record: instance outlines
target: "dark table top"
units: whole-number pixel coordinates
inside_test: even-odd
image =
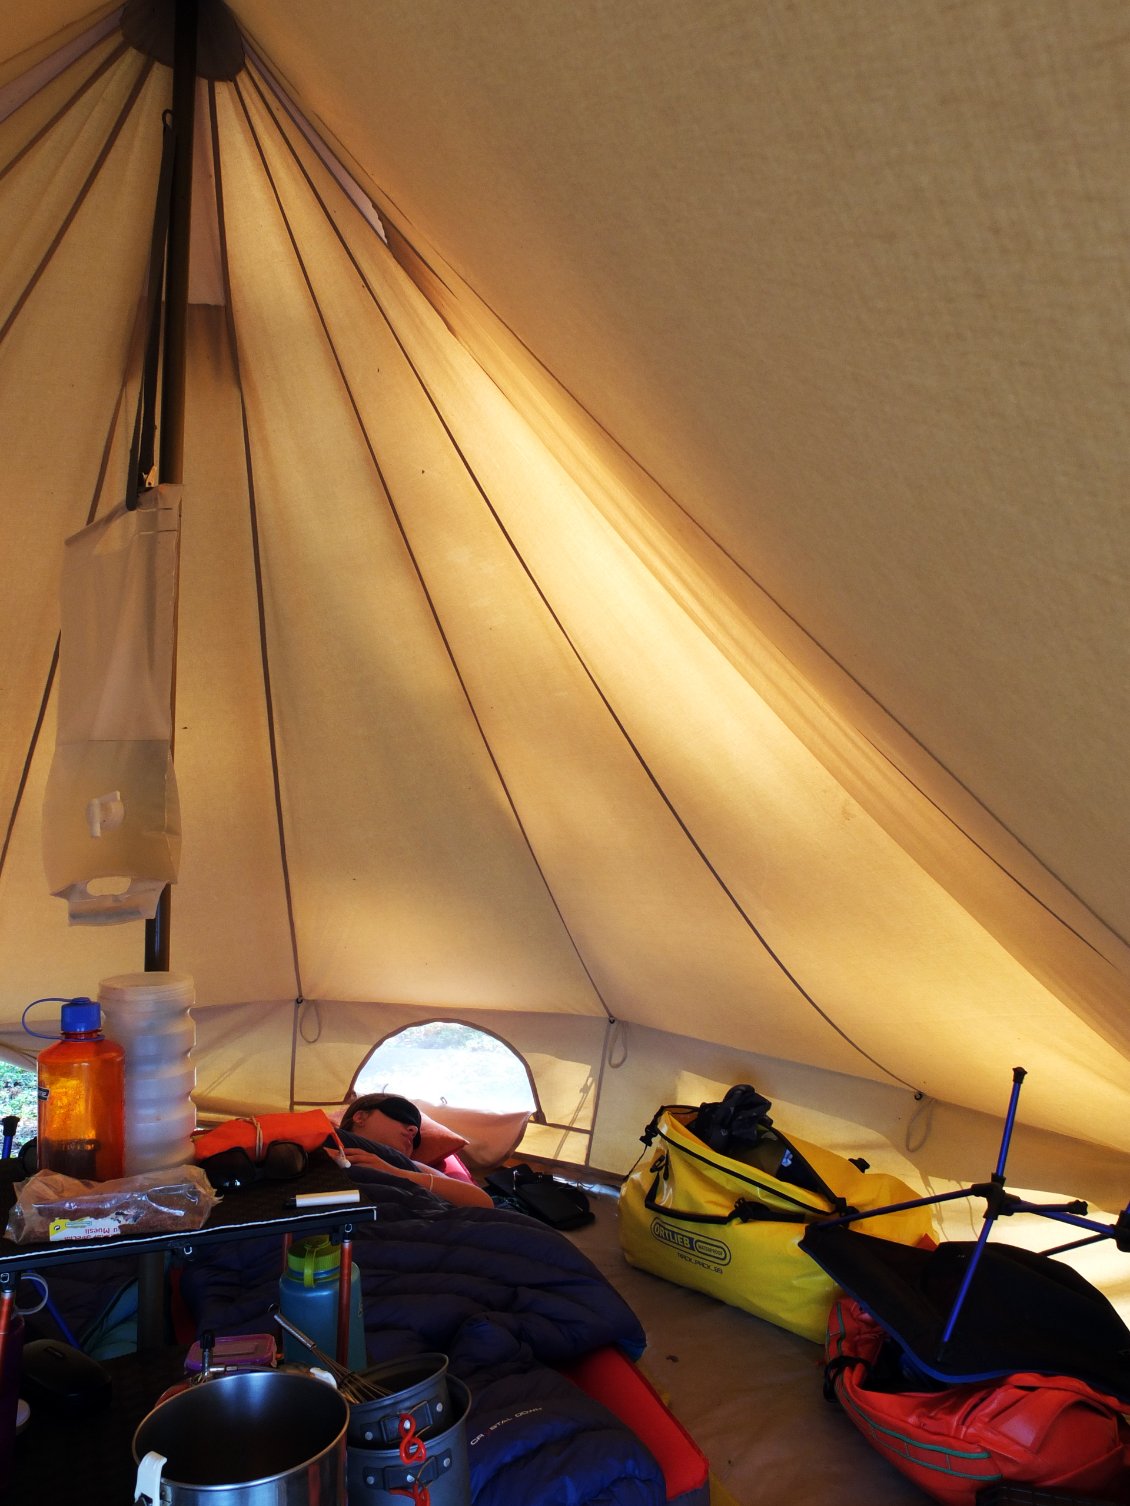
[[[295,1208],[286,1206],[296,1194],[356,1192],[356,1186],[344,1171],[321,1152],[313,1154],[302,1177],[286,1181],[266,1181],[226,1194],[200,1229],[171,1231],[147,1235],[127,1235],[79,1242],[18,1244],[0,1237],[0,1286],[23,1270],[38,1270],[82,1260],[174,1250],[186,1251],[195,1245],[277,1232],[297,1235],[325,1230],[349,1232],[354,1225],[375,1220],[378,1209],[368,1202]]]

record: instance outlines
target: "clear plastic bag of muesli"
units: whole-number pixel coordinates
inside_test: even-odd
[[[219,1200],[203,1170],[192,1163],[105,1182],[84,1181],[48,1171],[39,1172],[18,1186],[16,1202],[10,1211],[5,1236],[15,1244],[52,1243],[112,1238],[116,1236],[198,1230]]]

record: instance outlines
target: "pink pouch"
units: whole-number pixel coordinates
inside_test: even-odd
[[[466,1167],[457,1155],[451,1153],[445,1159],[439,1169],[446,1175],[452,1178],[472,1183],[473,1179]]]
[[[270,1334],[218,1336],[215,1341],[211,1359],[211,1373],[246,1369],[274,1368],[277,1362],[276,1338]],[[191,1374],[200,1373],[203,1364],[201,1344],[195,1341],[190,1348],[185,1360],[185,1371]]]

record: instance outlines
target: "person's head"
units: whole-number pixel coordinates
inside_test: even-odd
[[[349,1105],[342,1117],[340,1125],[342,1130],[353,1132],[375,1142],[389,1146],[411,1156],[420,1144],[422,1118],[420,1110],[408,1100],[400,1096],[381,1093],[361,1095]]]

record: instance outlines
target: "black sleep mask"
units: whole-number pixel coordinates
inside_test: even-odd
[[[353,1128],[351,1115],[359,1111],[364,1112],[376,1110],[392,1120],[412,1127],[415,1131],[413,1149],[418,1148],[421,1140],[422,1113],[412,1102],[398,1095],[390,1095],[382,1097],[378,1095],[364,1095],[351,1104],[349,1109],[350,1123],[342,1126],[348,1130]]]

